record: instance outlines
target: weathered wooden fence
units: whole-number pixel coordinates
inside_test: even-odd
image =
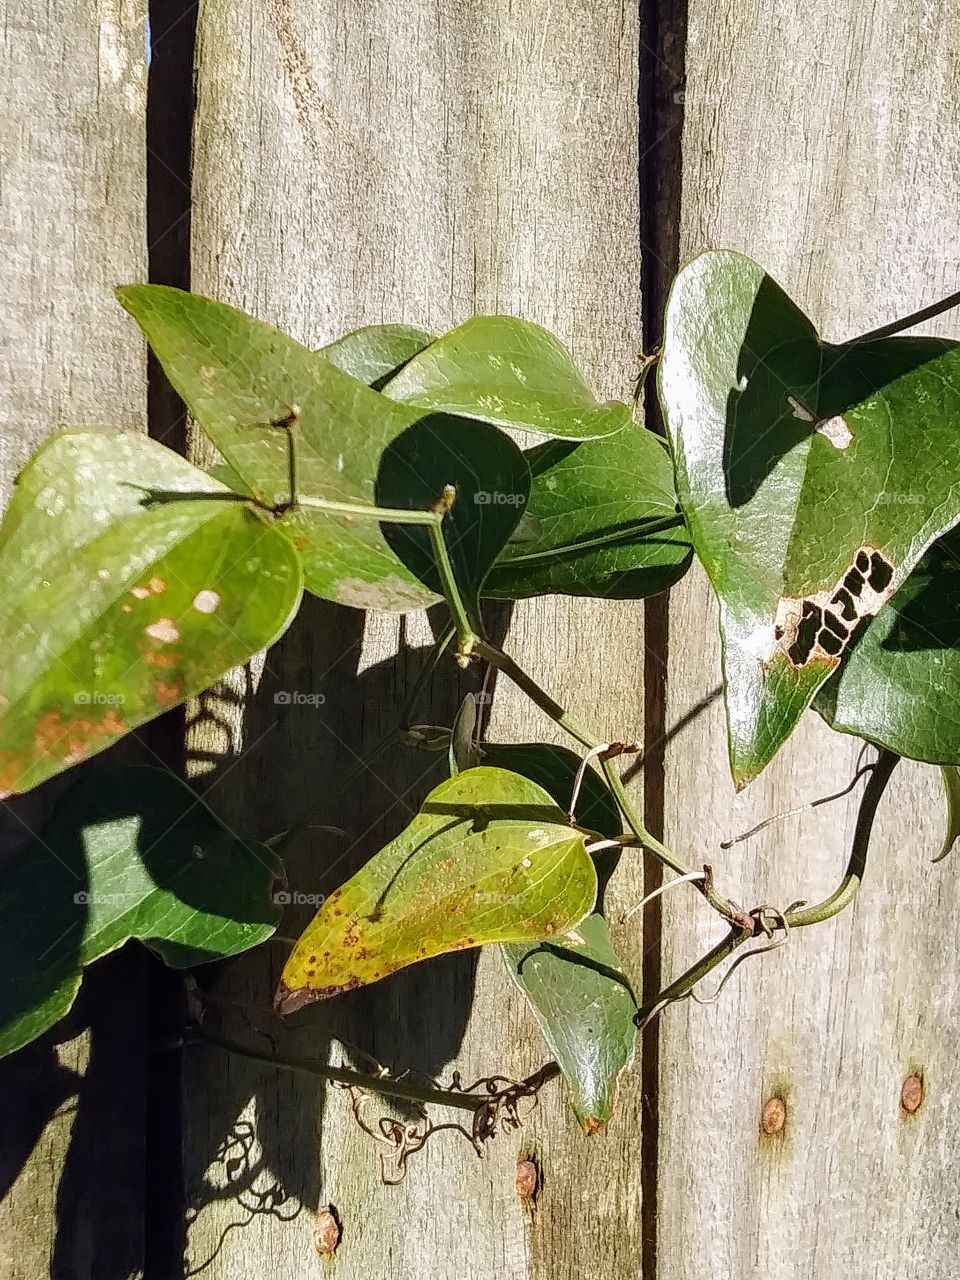
[[[569,342],[604,394],[627,395],[643,348],[656,341],[665,283],[679,261],[710,245],[741,249],[764,263],[834,338],[861,331],[956,288],[960,239],[959,11],[947,1],[720,5],[702,0],[472,0],[203,0],[130,0],[0,0],[0,217],[6,253],[0,284],[3,426],[0,461],[6,483],[46,432],[77,421],[133,424],[199,452],[155,378],[148,401],[144,346],[110,296],[113,283],[148,278],[186,285],[242,306],[316,346],[355,325],[395,319],[444,329],[475,312],[512,312],[547,324]],[[332,1201],[342,1221],[342,1245],[323,1271],[342,1280],[522,1280],[622,1276],[682,1280],[742,1276],[908,1280],[956,1274],[960,1232],[955,1064],[960,1048],[960,991],[954,955],[960,912],[954,865],[924,866],[939,839],[939,778],[919,766],[884,805],[869,881],[856,907],[740,973],[715,1006],[673,1008],[648,1032],[607,1131],[585,1140],[555,1088],[527,1125],[478,1158],[455,1134],[438,1140],[395,1189],[379,1185],[376,1149],[354,1124],[344,1095],[213,1052],[162,1053],[162,1037],[177,1020],[177,990],[140,957],[111,960],[69,1026],[0,1067],[0,1266],[16,1279],[317,1276],[313,1211]],[[782,902],[832,887],[852,832],[853,799],[791,820],[723,854],[719,840],[850,776],[856,746],[809,721],[759,783],[735,798],[724,758],[715,613],[705,582],[693,573],[664,605],[534,601],[501,618],[511,648],[603,734],[647,738],[646,771],[631,784],[674,845],[715,863],[744,900]],[[313,603],[274,652],[189,710],[185,766],[219,811],[248,834],[271,835],[307,793],[330,793],[332,813],[368,854],[428,785],[422,761],[399,761],[362,795],[335,799],[337,774],[390,717],[427,628]],[[464,954],[299,1016],[283,1045],[327,1058],[342,1038],[385,1061],[435,1072],[526,1074],[543,1059],[535,1026],[491,957]],[[712,940],[717,925],[688,895],[640,923],[624,916],[644,891],[639,863],[618,872],[610,915],[627,968],[650,983],[675,972]],[[265,951],[209,983],[225,1018],[249,1037],[280,1034],[266,1012],[281,956]],[[294,850],[290,882],[304,893],[324,892],[345,873],[328,846]],[[502,682],[495,689],[490,736],[521,739],[548,728]],[[531,1214],[513,1187],[517,1156],[531,1154],[542,1169],[542,1195]],[[324,704],[278,715],[274,694],[293,689],[324,694]],[[449,715],[462,687],[449,673],[436,681],[435,700]],[[924,1083],[919,1111],[901,1107],[902,1080],[915,1073]],[[142,746],[173,759],[177,723]],[[14,815],[4,858],[16,856]]]

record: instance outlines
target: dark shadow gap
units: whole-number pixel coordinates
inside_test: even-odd
[[[194,60],[197,22],[197,0],[149,0],[147,43],[149,62],[146,112],[148,281],[186,289],[190,287],[191,166],[194,103]],[[175,1046],[184,1022],[183,978],[151,958],[147,977],[148,1058],[145,1136],[144,1280],[172,1280],[182,1274],[185,1242],[181,1088],[182,1056]],[[180,453],[186,452],[186,411],[151,353],[148,357],[148,435]],[[185,714],[181,707],[148,726],[146,737],[152,750],[181,777],[184,770]]]
[[[687,0],[640,0],[639,102],[642,325],[644,353],[652,352],[662,343],[664,310],[671,282],[679,267]],[[657,837],[663,837],[665,807],[666,681],[669,626],[668,594],[647,599],[644,612],[645,665],[643,778],[645,826]],[[640,1048],[642,1246],[641,1271],[644,1280],[657,1280],[660,1050],[658,1019],[644,1031]],[[655,899],[647,912],[643,938],[642,985],[645,1000],[662,987],[660,899]],[[644,407],[647,428],[664,434],[653,375],[647,380]],[[652,857],[646,856],[643,891],[645,895],[662,885],[662,868]]]

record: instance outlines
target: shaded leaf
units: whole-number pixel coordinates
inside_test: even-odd
[[[478,717],[477,702],[473,694],[467,693],[462,701],[454,722],[448,745],[448,764],[451,776],[477,766],[481,761],[480,749],[473,743]]]
[[[220,484],[139,432],[67,431],[48,440],[21,474],[0,530],[0,576],[4,583],[0,644],[4,657],[0,683],[0,791],[19,792],[101,750],[132,729],[194,695],[274,641],[286,629],[299,604],[302,586],[301,566],[289,541],[241,502],[193,499],[146,506],[145,484],[183,493],[227,493]]]
[[[757,775],[784,742],[820,687],[838,667],[858,631],[904,582],[928,546],[960,518],[960,452],[956,424],[960,411],[960,353],[955,344],[933,338],[895,338],[834,345],[820,342],[810,322],[759,266],[735,253],[706,253],[680,272],[670,293],[659,387],[676,461],[678,493],[692,541],[720,599],[731,766],[738,787]]]
[[[598,403],[564,346],[551,333],[534,324],[506,316],[477,316],[430,344],[384,385],[384,394],[404,403],[482,419],[493,423],[571,439],[608,436],[633,422],[630,408],[619,402]]]
[[[268,939],[275,930],[276,913],[271,892],[280,864],[266,846],[238,841],[187,786],[161,769],[130,768],[95,771],[68,793],[50,821],[0,888],[0,1054],[9,1053],[36,1038],[70,1009],[79,988],[83,968],[133,938],[143,941],[171,966],[181,968],[236,954]]]
[[[533,942],[561,937],[575,927],[594,906],[598,881],[582,835],[566,824],[564,815],[540,786],[502,769],[474,767],[442,783],[428,795],[420,811],[407,828],[327,899],[296,945],[284,968],[275,1004],[282,1013],[383,978],[405,966],[443,953],[495,942]]]
[[[517,599],[549,593],[636,599],[666,590],[685,573],[693,556],[688,536],[678,513],[672,462],[660,438],[631,424],[613,438],[579,443],[552,440],[526,452],[533,478],[523,541],[512,540],[501,553],[485,585],[483,594],[497,598]]]
[[[427,511],[450,483],[457,488],[457,502],[444,528],[460,587],[472,595],[516,524],[530,480],[521,453],[508,437],[489,426],[396,404],[351,377],[283,333],[231,307],[167,287],[146,285],[120,289],[117,296],[143,329],[163,368],[202,428],[240,479],[270,507],[290,500],[288,429],[293,431],[299,457],[298,492],[303,504],[275,521],[300,551],[309,591],[358,608],[405,612],[435,603],[439,594],[426,530],[381,523],[374,509],[379,506]],[[519,505],[485,505],[483,496],[491,492],[520,493]],[[337,512],[330,503],[361,509]]]
[[[634,1059],[637,1003],[610,939],[607,923],[601,914],[591,913],[576,928],[584,944],[575,948],[546,942],[538,947],[505,946],[501,949],[507,969],[529,1003],[570,1090],[574,1112],[587,1133],[594,1133],[612,1116],[617,1080]]]
[[[574,948],[549,942],[538,947],[504,946],[501,951],[510,974],[527,998],[569,1088],[575,1113],[587,1132],[593,1132],[611,1117],[618,1078],[632,1061],[635,1047],[637,1004],[612,943],[606,921],[598,909],[576,927],[585,944]],[[581,758],[568,749],[547,744],[483,744],[484,760],[524,774],[544,787],[561,807],[567,808]],[[609,839],[621,833],[621,819],[613,797],[598,774],[590,768],[585,774],[578,805],[578,821]],[[604,853],[605,872],[602,881],[611,874],[616,860]]]
[[[377,389],[415,355],[434,340],[432,335],[414,327],[397,324],[366,326],[350,332],[339,339],[319,349],[318,353],[344,372],[363,383]]]
[[[906,757],[938,764],[960,763],[960,531],[952,530],[929,549],[889,604],[866,626],[838,672],[817,693],[815,707],[835,729],[867,739]]]

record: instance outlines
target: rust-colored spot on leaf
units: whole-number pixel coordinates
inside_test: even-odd
[[[168,707],[183,699],[183,683],[179,680],[172,681],[159,681],[153,686],[154,698],[158,705]]]

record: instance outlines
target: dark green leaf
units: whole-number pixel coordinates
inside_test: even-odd
[[[44,444],[22,473],[0,529],[0,576],[4,583],[0,644],[4,657],[0,685],[0,791],[21,792],[106,747],[123,734],[195,694],[275,640],[291,621],[299,602],[303,575],[290,541],[241,502],[215,500],[227,490],[175,454],[136,432],[65,431]],[[149,506],[145,484],[176,492],[215,495]]]
[[[784,742],[822,684],[833,674],[856,634],[904,582],[928,546],[960,518],[960,453],[956,425],[960,412],[960,349],[937,338],[898,338],[834,345],[820,342],[809,321],[758,265],[734,253],[705,253],[678,275],[669,300],[659,388],[676,458],[678,491],[691,538],[720,599],[731,763],[738,786],[756,776]]]
[[[426,347],[383,387],[385,394],[401,402],[572,440],[609,435],[632,423],[630,408],[619,402],[598,403],[564,346],[550,333],[536,325],[512,317],[482,316],[473,318]]]
[[[286,1014],[306,1004],[383,978],[401,968],[436,955],[495,942],[529,943],[562,938],[579,924],[597,900],[597,876],[582,835],[567,824],[563,813],[540,786],[502,769],[473,768],[445,781],[432,791],[409,826],[324,903],[288,958],[277,995],[277,1008]]]
[[[454,722],[448,745],[448,763],[451,776],[480,765],[481,760],[480,750],[473,741],[477,723],[477,703],[473,695],[469,693],[463,699]]]
[[[344,372],[365,384],[379,390],[382,384],[415,355],[434,340],[433,336],[419,329],[403,325],[393,324],[370,326],[358,329],[319,349],[318,353]]]
[[[457,502],[444,530],[463,593],[473,594],[518,520],[529,482],[521,453],[507,437],[489,426],[396,404],[352,378],[293,339],[231,307],[163,286],[132,286],[119,291],[120,300],[144,330],[165,371],[198,422],[242,481],[270,507],[290,500],[288,432],[292,430],[299,457],[298,493],[302,504],[276,520],[302,554],[308,588],[320,596],[360,608],[403,611],[431,605],[439,596],[426,531],[379,521],[376,506],[428,511],[449,483],[457,488]],[[505,499],[487,503],[490,493]]]
[[[277,917],[271,890],[280,865],[268,848],[236,839],[189,788],[169,773],[144,767],[97,771],[69,792],[42,833],[0,885],[0,1055],[9,1053],[36,1038],[69,1010],[79,988],[83,968],[132,938],[141,939],[173,967],[182,968],[239,953],[271,937]]]
[[[485,596],[514,599],[549,593],[616,598],[641,598],[667,589],[687,571],[693,553],[678,510],[672,463],[661,439],[631,424],[613,438],[572,444],[565,441],[546,442],[526,453],[533,477],[528,510],[528,534],[523,541],[513,540],[505,547],[484,586]]]

